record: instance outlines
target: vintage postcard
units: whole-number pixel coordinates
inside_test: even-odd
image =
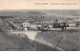
[[[0,51],[80,51],[80,0],[0,0]]]

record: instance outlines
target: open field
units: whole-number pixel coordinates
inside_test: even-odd
[[[80,41],[79,37],[80,39],[80,31],[75,31],[77,30],[71,31],[73,30],[67,30],[69,31],[60,32],[54,31],[50,31],[39,33],[37,35],[35,39],[38,39],[42,37],[43,37],[43,39],[50,43],[55,45],[63,49],[64,50],[68,51],[73,50],[80,50],[80,44],[79,46]],[[37,37],[38,37],[39,38],[37,38]]]
[[[47,45],[45,44],[46,42],[67,51],[71,51],[72,50],[73,51],[73,50],[77,50],[77,51],[80,50],[80,45],[79,44],[80,43],[80,31],[79,30],[64,30],[63,32],[62,31],[44,31],[44,32],[38,32],[36,33],[36,31],[33,31],[31,32],[30,30],[29,32],[23,31],[22,32],[21,31],[19,32],[19,31],[16,31],[16,33],[18,33],[19,34],[20,33],[20,34],[23,33],[23,34],[26,34],[26,35],[29,39],[33,39],[33,41],[35,41],[38,42],[38,44],[34,42],[34,43],[31,43],[33,46],[30,47],[33,47],[34,46],[35,47],[35,50],[39,49],[38,50],[42,50],[42,48],[44,48],[44,46],[41,46],[41,45]],[[13,34],[12,35],[10,34],[10,36],[16,36],[17,34]],[[29,35],[29,33],[32,33],[32,34]],[[25,36],[21,36],[21,37],[25,37]],[[16,42],[19,40],[16,40]],[[45,50],[47,50],[46,47]],[[34,32],[33,34],[32,32]],[[40,46],[38,44],[40,44]],[[32,37],[34,37],[32,38]],[[36,48],[38,48],[36,49]],[[27,43],[27,42],[26,42]],[[40,43],[41,43],[41,44]],[[49,47],[49,46],[48,46]]]
[[[57,51],[57,49],[55,49],[44,44],[42,44],[36,41],[32,40],[30,40],[26,34],[22,34],[16,35],[18,34],[11,34],[6,32],[2,33],[4,32],[0,32],[0,37],[2,37],[0,40],[0,46],[1,44],[0,50],[5,51]]]

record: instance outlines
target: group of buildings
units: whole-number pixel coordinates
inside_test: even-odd
[[[37,29],[37,27],[41,27],[41,26],[46,24],[50,26],[53,26],[51,25],[55,22],[53,20],[49,21],[38,22],[34,22],[34,24],[32,24],[27,20],[26,19],[24,23],[23,21],[21,28],[24,30],[28,30],[28,27],[33,29]],[[72,18],[65,18],[59,19],[58,17],[58,22],[60,22],[60,23],[64,21],[66,21],[67,24],[69,24],[69,27],[76,27],[77,23],[79,26],[80,22],[80,18],[79,17],[76,17]],[[20,26],[19,27],[20,29]]]

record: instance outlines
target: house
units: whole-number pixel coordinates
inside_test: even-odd
[[[26,32],[27,28],[27,27],[31,26],[30,25],[29,21],[26,20],[22,25],[23,25],[23,28]]]
[[[23,28],[28,28],[26,27],[30,26],[30,23],[27,21],[26,20],[23,24]]]

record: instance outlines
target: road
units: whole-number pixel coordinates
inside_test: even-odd
[[[9,24],[9,25],[13,30],[17,30],[17,25],[13,24],[13,22],[6,20],[5,22]]]

